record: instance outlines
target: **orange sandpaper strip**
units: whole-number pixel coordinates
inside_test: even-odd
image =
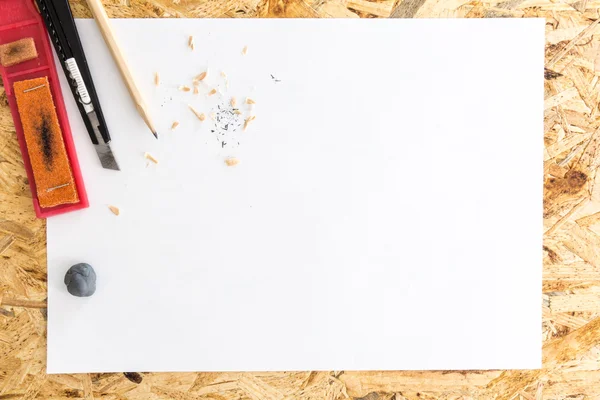
[[[33,38],[25,38],[6,44],[0,45],[0,63],[5,67],[14,65],[36,58],[38,55]]]
[[[40,207],[45,208],[52,207],[63,204],[77,203],[79,199],[67,153],[64,144],[53,100],[49,87],[49,83],[46,77],[14,82],[14,91],[33,173]]]

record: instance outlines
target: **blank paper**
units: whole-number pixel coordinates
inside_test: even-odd
[[[109,128],[120,172],[102,169],[71,95],[65,97],[91,208],[48,219],[48,373],[142,371],[517,369],[541,367],[541,322],[543,99],[544,20],[532,19],[438,20],[172,20],[111,20],[114,29],[160,134],[157,142],[137,113],[93,19],[76,21]],[[91,263],[97,273],[97,292],[90,298],[72,297],[62,281],[69,266],[81,262]],[[207,78],[198,85],[198,95],[179,88],[207,69]],[[225,130],[223,118],[234,96],[240,115],[233,113]],[[187,105],[207,116],[200,122]],[[228,167],[224,160],[235,157],[240,164]],[[118,206],[121,215],[115,217],[107,207]],[[188,36],[194,36],[195,50],[188,48]],[[143,156],[146,152],[159,161],[156,165]],[[256,116],[243,131],[244,120]]]

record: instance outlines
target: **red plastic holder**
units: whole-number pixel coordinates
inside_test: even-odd
[[[66,111],[55,64],[50,45],[48,34],[42,18],[32,0],[0,0],[0,45],[13,42],[25,38],[33,38],[39,57],[14,65],[5,67],[0,64],[0,71],[14,122],[17,136],[32,195],[35,213],[38,218],[44,218],[89,207],[88,200],[78,160]],[[30,161],[16,100],[13,91],[13,82],[42,77],[47,77],[57,114],[63,140],[72,171],[79,198],[79,202],[71,204],[66,204],[48,208],[41,208],[38,200],[36,185]]]

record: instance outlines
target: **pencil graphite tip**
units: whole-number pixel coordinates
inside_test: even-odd
[[[156,131],[152,131],[152,133],[156,139],[158,139],[158,135]]]

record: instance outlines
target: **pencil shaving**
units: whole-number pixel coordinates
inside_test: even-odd
[[[158,72],[155,72],[154,80],[155,86],[159,86],[160,84],[160,77]]]
[[[229,88],[229,83],[226,73],[224,71],[220,71],[222,72],[220,73],[222,77],[223,77],[225,82],[225,87],[227,91]]]
[[[120,210],[119,208],[115,206],[109,205],[108,207],[109,209],[114,215],[119,216],[120,214]]]
[[[252,99],[248,97],[247,99],[246,97],[246,104],[253,105],[251,104],[256,104],[256,102]]]
[[[145,154],[144,152],[144,157],[149,160],[156,164],[158,164],[158,160],[155,158],[150,154],[146,152]]]
[[[256,117],[257,116],[251,116],[247,118],[244,123],[243,130],[245,131],[249,125]]]
[[[217,93],[217,90],[214,88],[206,95],[211,96]]]
[[[188,41],[188,45],[192,51],[193,51],[195,47],[194,44],[194,40],[193,36],[189,36]]]
[[[175,121],[172,123],[171,130],[175,130],[179,125],[179,122],[177,121]]]
[[[216,113],[214,112],[213,111],[210,115],[210,117],[212,120],[216,120]]]
[[[193,90],[193,94],[197,95],[198,93],[199,95],[199,89],[196,85]]]
[[[242,51],[242,55],[247,55],[248,50],[248,46],[244,46],[243,50]]]
[[[235,109],[234,112],[236,115],[241,115],[242,113],[239,109]]]
[[[189,92],[191,90],[190,87],[183,85],[178,87],[180,91]]]
[[[231,157],[226,159],[225,160],[226,165],[232,167],[230,166],[234,166],[238,164],[239,164],[240,161],[236,158],[235,157]]]
[[[207,75],[207,71],[205,71],[201,73],[194,78],[194,81],[197,82],[203,81],[206,77]]]
[[[204,121],[205,118],[203,113],[201,113],[195,109],[190,105],[188,105],[189,108],[195,115],[200,121]]]
[[[237,102],[235,97],[232,97],[230,101],[230,105],[233,107],[235,107]]]

